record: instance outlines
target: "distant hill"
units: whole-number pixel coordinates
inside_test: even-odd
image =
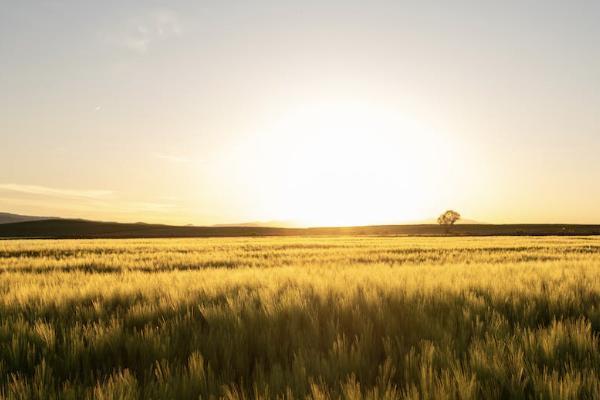
[[[271,221],[258,221],[238,223],[220,224],[210,225],[213,227],[262,227],[285,228],[301,228],[307,226],[291,221],[273,220]],[[437,218],[432,218],[432,219],[404,222],[392,225],[422,225],[437,224]],[[474,220],[461,218],[456,224],[461,225],[467,224],[472,225],[485,225],[487,223]]]
[[[329,235],[364,235],[441,236],[448,235],[444,227],[432,224],[410,225],[386,225],[347,227],[301,228],[251,227],[245,226],[217,227],[174,226],[151,224],[121,223],[63,219],[49,219],[14,223],[0,224],[0,238],[173,238],[196,237],[231,237],[254,236],[306,236]],[[600,235],[600,225],[575,225],[553,224],[523,225],[499,225],[485,224],[473,225],[465,224],[452,227],[449,234],[455,236],[499,236],[596,235]]]
[[[477,221],[472,219],[468,219],[462,218],[456,222],[456,225],[489,225],[489,223]],[[407,224],[414,225],[418,225],[437,224],[437,218],[430,218],[432,219],[427,219],[423,220],[407,222]]]
[[[35,221],[52,219],[56,219],[58,218],[51,217],[29,216],[0,212],[0,224],[6,224],[22,222],[29,221]]]
[[[264,227],[287,228],[296,228],[300,226],[292,221],[285,221],[273,220],[271,221],[259,221],[239,223],[223,224],[217,224],[211,226],[213,227]]]

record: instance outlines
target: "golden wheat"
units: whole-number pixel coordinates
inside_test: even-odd
[[[304,237],[283,238],[26,241],[0,241],[0,398],[186,399],[191,398],[412,398],[600,398],[600,239],[584,237],[566,238],[483,238]]]

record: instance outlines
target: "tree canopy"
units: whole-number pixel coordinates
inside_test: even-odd
[[[461,215],[457,212],[453,210],[448,210],[439,216],[437,220],[438,224],[443,225],[454,225],[461,217]]]

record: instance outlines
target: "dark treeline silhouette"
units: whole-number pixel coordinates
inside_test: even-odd
[[[99,222],[80,220],[58,219],[54,220],[33,221],[7,224],[0,224],[0,238],[149,238],[188,237],[232,237],[255,236],[300,236],[323,235],[395,235],[430,236],[447,235],[446,226],[433,224],[405,225],[388,225],[344,227],[296,228],[253,227],[206,227],[104,222]],[[503,236],[600,235],[600,225],[538,224],[516,224],[504,225],[482,224],[462,224],[453,226],[450,235],[455,236]]]

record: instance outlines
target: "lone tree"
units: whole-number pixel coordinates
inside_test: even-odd
[[[447,210],[442,214],[438,217],[437,222],[441,225],[446,227],[446,231],[449,231],[450,226],[454,225],[461,217],[461,215],[457,212],[453,210]]]

